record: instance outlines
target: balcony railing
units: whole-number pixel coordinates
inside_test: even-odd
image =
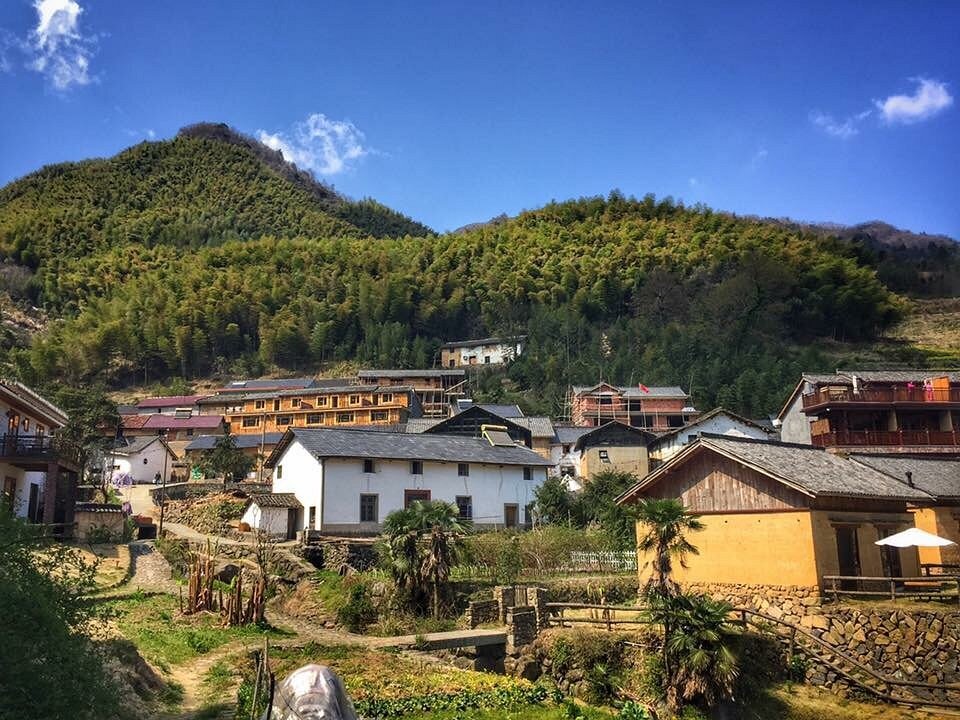
[[[0,458],[53,461],[59,459],[65,460],[78,465],[80,458],[80,454],[76,449],[61,441],[55,436],[32,436],[5,434],[0,436]]]
[[[834,431],[812,436],[812,444],[819,447],[837,447],[850,446],[854,447],[877,446],[960,446],[960,433],[955,431],[917,430],[878,431],[866,430],[862,431]]]
[[[803,395],[802,400],[804,409],[834,403],[878,403],[887,404],[900,403],[921,404],[960,403],[960,388],[938,389],[918,387],[914,388],[903,387],[862,389],[854,392],[853,388],[826,387]]]

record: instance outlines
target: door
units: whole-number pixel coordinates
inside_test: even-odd
[[[36,523],[39,522],[38,512],[39,510],[39,485],[31,483],[29,492],[28,511],[28,519],[32,522]]]
[[[17,482],[15,478],[7,476],[4,480],[3,487],[2,498],[0,498],[5,510],[12,513],[14,509],[15,496],[16,492],[16,486]]]
[[[287,514],[287,524],[286,539],[289,540],[295,539],[297,531],[297,517],[298,513],[296,508],[289,508]]]
[[[430,490],[404,490],[404,508],[409,508],[414,501],[428,502],[431,498]]]
[[[518,504],[504,504],[504,524],[506,528],[516,528],[518,524]]]
[[[881,558],[884,577],[903,577],[900,553],[900,548],[889,546],[881,546]],[[884,527],[880,527],[878,530],[879,539],[883,539],[895,533],[894,528]]]
[[[855,526],[840,526],[835,528],[836,535],[839,566],[839,576],[860,576],[859,553]],[[846,580],[841,582],[841,588],[846,589],[856,589],[858,583],[854,580]]]

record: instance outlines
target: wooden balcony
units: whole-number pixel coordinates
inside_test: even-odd
[[[75,449],[60,441],[54,436],[27,436],[8,434],[0,435],[0,462],[4,462],[30,470],[45,469],[52,461],[73,470],[78,470],[80,462],[80,453]]]
[[[812,444],[819,447],[863,447],[872,446],[895,447],[930,446],[960,447],[960,432],[954,431],[923,430],[874,431],[870,430],[861,431],[832,431],[812,436]]]
[[[868,406],[885,405],[939,406],[946,407],[953,405],[960,406],[960,388],[934,389],[898,387],[861,389],[854,393],[853,387],[825,387],[802,396],[802,403],[804,410],[818,409],[830,405],[843,404]]]

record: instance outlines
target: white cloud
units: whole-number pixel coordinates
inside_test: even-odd
[[[761,146],[752,155],[748,164],[748,169],[754,170],[760,167],[760,166],[765,160],[769,154],[768,150],[766,148]]]
[[[695,177],[691,177],[688,179],[688,183],[691,187],[695,187],[699,185],[699,180]]]
[[[296,123],[289,135],[282,132],[270,133],[258,129],[258,140],[273,149],[281,151],[285,159],[301,168],[311,170],[322,175],[332,175],[342,172],[349,167],[351,162],[370,154],[372,150],[364,145],[366,136],[349,120],[331,120],[321,113],[313,113],[303,122]]]
[[[831,136],[843,139],[848,139],[858,134],[859,130],[858,125],[872,113],[869,109],[858,114],[846,118],[842,120],[838,120],[831,115],[820,111],[814,111],[810,113],[810,121],[816,126]]]
[[[152,129],[147,129],[145,135],[151,140],[155,139],[156,136],[156,132]]]
[[[913,95],[892,95],[883,100],[876,100],[875,104],[887,123],[894,123],[911,124],[927,119],[951,106],[953,102],[953,98],[950,94],[945,83],[930,79],[919,77],[911,79],[917,84]]]
[[[79,22],[83,9],[76,0],[34,0],[34,8],[37,13],[37,26],[30,32],[27,48],[30,57],[28,67],[43,74],[56,89],[65,90],[76,85],[87,85],[95,79],[90,75],[90,60],[93,54],[94,36],[84,36],[80,31]]]

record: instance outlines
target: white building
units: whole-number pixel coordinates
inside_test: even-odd
[[[694,441],[701,435],[718,435],[765,440],[776,440],[776,431],[772,428],[768,428],[722,408],[717,408],[680,427],[661,435],[649,446],[650,458],[656,465],[665,462],[678,453],[686,446]]]
[[[75,459],[71,458],[56,445],[54,435],[67,421],[67,415],[59,408],[23,384],[14,380],[0,379],[0,414],[6,423],[0,434],[0,494],[6,506],[12,508],[15,515],[38,523],[61,524],[67,532],[72,528],[77,476],[80,469]]]
[[[488,338],[447,343],[441,346],[441,363],[444,368],[457,368],[466,366],[503,364],[516,358],[522,353],[524,338],[518,337],[509,339],[493,338]]]
[[[534,490],[544,481],[549,461],[527,448],[516,444],[503,432],[487,430],[481,438],[443,435],[398,433],[363,429],[294,429],[288,430],[265,465],[273,471],[273,493],[293,493],[304,508],[297,527],[332,534],[373,534],[379,532],[386,515],[417,500],[443,500],[459,507],[461,516],[482,527],[517,527],[530,522],[529,507],[534,501]]]
[[[293,493],[259,493],[251,494],[240,523],[246,523],[252,529],[261,531],[271,538],[276,539],[293,539],[299,529],[298,521],[302,514],[303,507],[299,501]]]
[[[118,446],[106,452],[104,460],[105,468],[112,480],[128,476],[133,483],[151,483],[158,476],[162,478],[166,472],[168,476],[178,458],[164,439],[155,435],[130,438],[125,445]]]

